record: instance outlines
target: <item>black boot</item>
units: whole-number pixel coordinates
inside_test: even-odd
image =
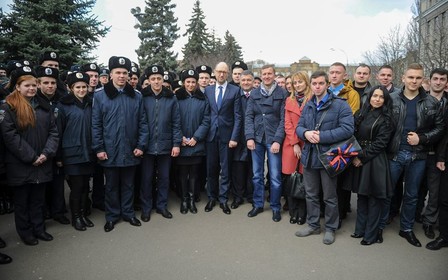
[[[94,225],[92,221],[85,216],[87,216],[85,210],[85,209],[89,208],[91,208],[87,205],[90,204],[90,200],[88,198],[88,193],[84,194],[81,200],[81,204],[80,215],[81,220],[87,228],[88,227],[93,227]]]
[[[188,209],[189,209],[191,213],[195,214],[197,213],[197,209],[195,204],[194,193],[190,193],[190,199],[188,200],[189,204],[188,205]]]
[[[80,231],[84,231],[87,229],[86,228],[82,220],[81,219],[81,213],[80,209],[81,205],[81,201],[78,199],[70,199],[70,207],[72,215],[72,225],[76,230]]]
[[[183,214],[186,214],[188,211],[188,203],[189,199],[185,197],[183,197],[180,208],[180,212]]]

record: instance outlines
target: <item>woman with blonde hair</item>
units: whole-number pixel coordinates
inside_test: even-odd
[[[50,241],[54,238],[46,232],[45,227],[43,211],[45,196],[45,184],[53,179],[51,158],[55,155],[58,145],[58,133],[53,114],[48,105],[35,98],[37,90],[37,80],[34,72],[28,65],[15,70],[12,75],[11,86],[14,90],[6,99],[4,104],[0,107],[0,125],[5,147],[5,162],[7,173],[7,181],[10,186],[14,186],[15,214],[15,222],[17,233],[26,245],[37,245],[39,240]]]
[[[311,91],[309,78],[307,72],[297,72],[291,76],[291,92],[285,103],[285,139],[283,143],[282,154],[282,172],[286,177],[297,171],[302,174],[302,167],[299,161],[301,154],[301,149],[303,146],[303,142],[297,136],[295,131],[299,121],[303,105],[311,96]],[[287,196],[290,216],[290,224],[304,224],[306,220],[306,201]]]

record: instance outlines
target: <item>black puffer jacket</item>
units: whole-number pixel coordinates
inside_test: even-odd
[[[442,138],[444,129],[443,116],[439,103],[436,99],[425,92],[423,88],[420,87],[417,106],[417,128],[415,132],[417,133],[420,140],[418,145],[413,146],[413,150],[416,155],[416,159],[426,159],[428,150],[428,148]],[[391,98],[393,102],[393,117],[396,123],[396,129],[391,139],[388,149],[388,156],[390,160],[395,157],[399,149],[401,139],[403,130],[403,126],[406,114],[406,107],[404,97],[403,90],[398,93],[392,93]]]
[[[48,104],[43,103],[41,99],[35,97],[30,101],[35,111],[36,125],[23,130],[19,130],[17,124],[16,114],[7,103],[0,106],[0,124],[2,134],[6,148],[5,155],[5,160],[8,184],[12,186],[18,186],[31,183],[34,184],[48,182],[52,180],[52,160],[58,148],[58,133],[53,113],[52,113]],[[44,154],[48,159],[40,166],[33,166],[33,162],[36,161],[40,154]]]

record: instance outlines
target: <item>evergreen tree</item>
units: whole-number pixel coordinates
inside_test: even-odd
[[[61,59],[61,66],[66,67],[71,65],[75,62],[81,60],[92,60],[90,52],[96,47],[100,37],[104,37],[109,30],[109,27],[104,27],[102,22],[98,21],[97,17],[89,14],[97,0],[39,0],[14,0],[10,6],[11,11],[6,14],[0,11],[0,49],[4,52],[0,54],[0,60],[5,60],[17,58],[23,58],[32,61],[36,61],[40,54],[46,51],[52,50],[57,52]]]
[[[224,61],[225,61],[230,65],[234,62],[238,60],[242,60],[242,49],[236,41],[235,37],[227,30],[225,34],[224,40],[223,51],[222,49],[224,56]]]
[[[142,42],[136,51],[141,68],[147,67],[153,64],[157,64],[162,66],[166,69],[175,70],[177,67],[177,53],[171,50],[175,41],[180,36],[176,33],[180,30],[176,24],[177,20],[174,16],[173,10],[176,6],[176,4],[171,4],[169,0],[146,0],[145,2],[146,6],[143,13],[139,7],[131,9],[131,13],[135,16],[138,22],[134,27],[140,30],[138,36]]]
[[[204,21],[205,17],[203,12],[200,6],[200,2],[201,1],[197,0],[194,5],[193,10],[193,14],[187,26],[187,32],[182,36],[188,36],[188,41],[185,45],[182,51],[184,56],[183,63],[184,67],[188,67],[196,65],[203,63],[206,57],[210,52],[210,48],[211,44],[210,36],[207,32],[206,25]]]

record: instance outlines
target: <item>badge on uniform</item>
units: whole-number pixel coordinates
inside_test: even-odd
[[[124,65],[125,63],[125,59],[121,57],[121,59],[120,57],[118,61],[120,65]]]
[[[83,78],[83,74],[79,72],[78,73],[77,71],[76,76],[78,79],[82,79]]]
[[[203,65],[201,66],[201,70],[205,71],[206,69],[207,71],[207,66]]]
[[[24,68],[23,66],[23,71],[26,72],[32,72],[32,69],[30,67],[26,66]]]
[[[51,52],[50,55],[51,58],[56,59],[57,58],[57,54],[55,52]]]
[[[50,68],[45,68],[45,74],[48,75],[52,75],[52,69]]]
[[[152,67],[152,71],[153,73],[157,73],[158,72],[158,68],[159,67],[156,66]]]

